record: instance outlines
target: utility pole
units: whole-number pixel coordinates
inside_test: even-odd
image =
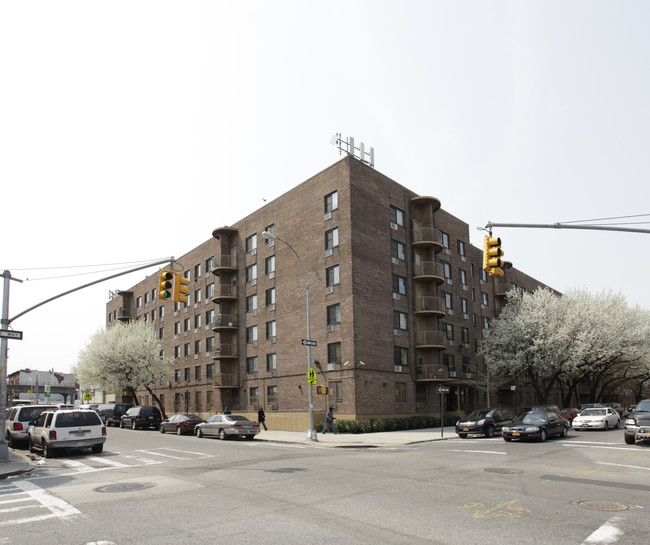
[[[530,224],[508,223],[496,223],[489,221],[485,228],[490,229],[494,227],[531,228],[564,229],[591,230],[618,231],[625,232],[646,233],[646,234],[650,233],[650,229],[629,228],[595,225],[569,225],[561,223],[549,224]]]
[[[22,339],[22,332],[9,330],[9,326],[14,320],[35,309],[49,302],[74,292],[104,281],[164,263],[173,262],[175,258],[171,257],[138,267],[97,280],[69,290],[39,303],[27,309],[13,317],[9,319],[9,284],[10,280],[21,282],[23,281],[12,277],[10,271],[6,270],[2,273],[3,280],[3,294],[2,313],[0,333],[0,429],[2,433],[0,437],[0,462],[8,461],[8,448],[5,437],[7,393],[7,362],[8,358],[7,349],[7,338]],[[36,387],[36,400],[38,403],[38,381]]]

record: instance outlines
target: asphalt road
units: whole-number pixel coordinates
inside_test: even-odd
[[[109,428],[104,453],[94,456],[88,451],[62,453],[49,461],[36,456],[38,467],[26,478],[0,482],[0,544],[33,545],[215,544],[422,544],[453,545],[482,544],[589,545],[646,545],[650,535],[650,444],[624,445],[622,431],[572,433],[568,439],[551,439],[544,443],[507,443],[499,438],[455,439],[390,448],[358,449],[211,439]]]

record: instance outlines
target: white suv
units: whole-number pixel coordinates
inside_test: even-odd
[[[47,410],[55,410],[58,408],[54,405],[19,405],[9,409],[6,416],[5,433],[5,437],[10,448],[17,448],[19,443],[27,441],[27,430],[30,422],[36,420],[41,413]]]
[[[28,440],[30,452],[41,450],[46,458],[51,458],[54,454],[55,450],[61,448],[91,448],[93,453],[97,454],[102,452],[104,443],[106,439],[106,428],[98,414],[92,410],[59,410],[55,411],[44,411],[28,429]]]

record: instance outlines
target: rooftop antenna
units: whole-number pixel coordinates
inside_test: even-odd
[[[352,156],[373,168],[374,168],[374,148],[370,147],[369,153],[365,151],[365,145],[362,141],[359,147],[355,147],[354,137],[349,137],[347,140],[341,136],[341,133],[336,133],[330,140],[331,144],[338,148],[340,155],[344,152]]]

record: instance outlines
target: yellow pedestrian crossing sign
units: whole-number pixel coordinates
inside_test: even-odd
[[[317,377],[316,373],[313,368],[310,367],[307,374],[307,383],[311,385],[316,385],[317,383]]]

